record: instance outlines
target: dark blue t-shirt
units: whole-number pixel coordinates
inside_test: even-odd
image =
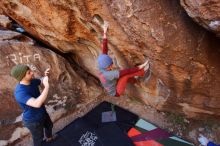
[[[210,142],[206,145],[209,146],[220,146],[220,143],[219,145],[212,143],[214,142]]]
[[[39,85],[41,84],[41,80],[39,79],[33,79],[30,84],[31,85],[25,85],[18,83],[16,86],[14,93],[16,100],[19,104],[23,110],[23,121],[32,122],[38,122],[42,120],[46,112],[45,106],[43,105],[39,108],[37,108],[26,105],[26,103],[31,97],[36,98],[40,96]]]

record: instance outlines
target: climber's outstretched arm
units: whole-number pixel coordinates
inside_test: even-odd
[[[108,45],[107,35],[106,35],[108,28],[109,25],[107,21],[104,21],[103,30],[103,37],[102,48],[102,52],[103,54],[107,54],[108,52],[108,46],[107,43]]]

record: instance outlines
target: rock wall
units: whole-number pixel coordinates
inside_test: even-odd
[[[213,32],[217,34],[218,38],[220,35],[220,1],[218,0],[198,0],[200,1],[192,0],[181,0],[181,4],[184,8],[190,17],[192,17],[194,21],[195,21],[202,26],[208,30]]]
[[[134,86],[128,90],[128,95],[140,99],[145,103],[154,107],[160,110],[183,113],[190,117],[206,115],[212,115],[219,116],[220,102],[220,76],[219,78],[220,69],[219,60],[220,56],[219,49],[220,41],[213,35],[209,33],[197,25],[193,23],[182,8],[178,0],[168,1],[162,0],[154,1],[138,0],[140,1],[128,0],[86,0],[82,1],[78,0],[60,0],[56,1],[50,0],[41,0],[37,1],[31,0],[10,0],[6,1],[0,0],[0,6],[6,14],[23,26],[27,32],[38,39],[62,52],[71,54],[71,57],[83,68],[92,75],[97,76],[96,58],[100,52],[100,41],[102,33],[101,25],[103,24],[103,20],[107,20],[110,24],[108,35],[109,41],[110,55],[113,59],[116,67],[125,68],[143,62],[146,58],[150,58],[152,64],[150,77],[142,80],[141,83]]]

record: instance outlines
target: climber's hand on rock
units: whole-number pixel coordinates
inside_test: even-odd
[[[106,21],[104,21],[103,27],[104,35],[106,33],[109,25],[110,24]]]

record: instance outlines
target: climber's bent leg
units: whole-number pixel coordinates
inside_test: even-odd
[[[123,94],[125,90],[127,84],[129,80],[130,79],[131,79],[135,76],[144,76],[144,69],[140,69],[142,70],[138,70],[137,72],[125,75],[125,76],[120,77],[117,83],[116,90],[116,96],[119,96]]]

